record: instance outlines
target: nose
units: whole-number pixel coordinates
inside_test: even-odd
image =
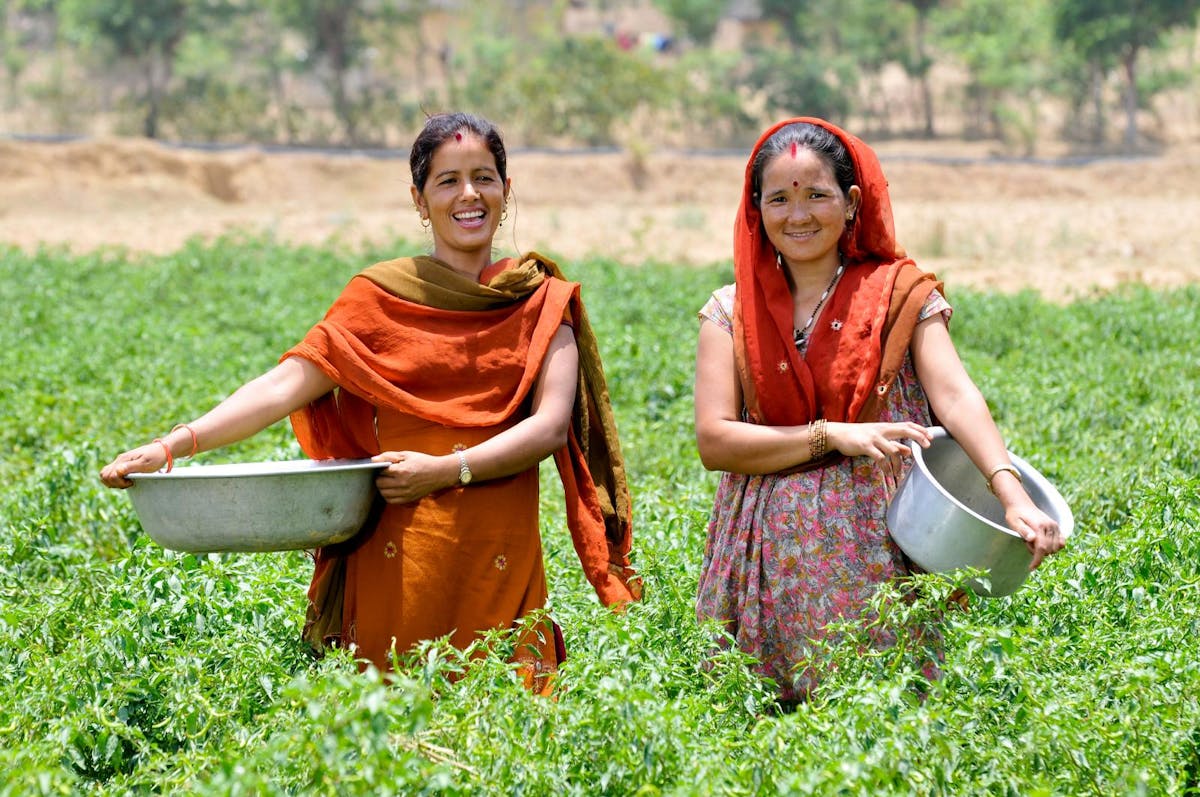
[[[802,201],[791,203],[789,210],[789,218],[796,220],[806,220],[811,217],[811,213],[807,203]]]
[[[481,195],[480,194],[471,180],[466,180],[463,185],[463,196],[468,199],[477,198]]]

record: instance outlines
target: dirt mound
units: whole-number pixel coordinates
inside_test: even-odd
[[[113,138],[55,144],[0,141],[0,239],[17,246],[64,245],[78,252],[111,245],[147,252],[170,252],[192,236],[210,237],[238,229],[270,232],[280,239],[302,243],[382,241],[399,235],[422,246],[426,239],[412,207],[407,159],[338,154],[268,153],[256,148],[204,151],[170,147],[143,140]],[[953,158],[954,143],[943,142],[935,156],[908,157],[901,141],[879,149],[892,188],[898,235],[920,264],[953,284],[1007,290],[1030,287],[1057,299],[1131,280],[1166,286],[1200,279],[1200,240],[1192,228],[1200,213],[1200,151],[1181,150],[1153,158],[1103,161],[1065,166]],[[517,202],[498,240],[506,251],[537,249],[567,260],[596,255],[637,263],[648,261],[702,264],[729,260],[732,223],[745,164],[744,157],[660,152],[638,159],[622,153],[513,152],[509,163]]]

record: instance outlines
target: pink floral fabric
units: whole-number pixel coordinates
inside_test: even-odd
[[[908,572],[904,557],[886,532],[886,505],[899,484],[867,457],[844,458],[825,467],[792,475],[721,474],[710,519],[697,600],[697,617],[721,621],[741,650],[758,659],[758,671],[778,684],[780,700],[802,700],[819,681],[819,672],[796,666],[810,656],[810,640],[821,638],[827,623],[858,618],[877,583]],[[928,426],[931,416],[928,401],[907,356],[879,420],[884,421],[911,420]],[[734,284],[716,290],[698,314],[732,335]],[[952,308],[936,290],[922,309],[922,320],[940,312],[948,321]],[[895,640],[880,638],[879,645],[889,645]]]

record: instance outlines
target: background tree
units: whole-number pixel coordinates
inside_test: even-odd
[[[71,36],[104,52],[107,60],[124,60],[134,64],[142,82],[142,102],[144,109],[142,133],[149,138],[157,138],[162,100],[173,73],[177,49],[188,27],[189,9],[201,9],[200,4],[179,0],[62,0],[61,11]]]
[[[1124,79],[1123,106],[1126,118],[1124,143],[1127,150],[1134,151],[1138,144],[1137,114],[1142,102],[1138,85],[1138,60],[1145,50],[1155,48],[1166,34],[1177,27],[1194,27],[1200,6],[1200,0],[1058,0],[1054,31],[1060,39],[1071,44],[1090,63],[1098,65],[1103,70],[1119,63]]]
[[[330,96],[335,116],[342,125],[344,134],[350,144],[358,141],[357,121],[347,89],[347,74],[362,56],[364,41],[361,31],[362,6],[358,0],[273,0],[272,7],[283,24],[303,36],[306,47],[299,55],[320,78]]]
[[[205,14],[190,25],[178,48],[175,64],[175,78],[163,100],[162,124],[166,134],[192,140],[246,142],[294,138],[286,123],[291,119],[288,101],[281,76],[282,66],[286,61],[283,43],[284,32],[268,11],[254,4],[231,2],[207,3]]]
[[[841,4],[836,10],[835,23],[831,25],[832,51],[849,58],[856,75],[846,82],[856,101],[851,103],[863,119],[863,134],[879,136],[892,133],[896,117],[896,96],[883,85],[884,70],[890,65],[903,63],[909,46],[907,33],[911,25],[912,9],[897,0],[858,0],[858,2]]]
[[[966,132],[970,135],[996,138],[1008,144],[1019,144],[1024,155],[1033,155],[1041,125],[1041,109],[1047,96],[1058,89],[1055,78],[1069,69],[1054,42],[1052,31],[1052,5],[1050,0],[963,0],[945,11],[940,19],[940,41],[948,53],[961,61],[968,71],[967,100],[968,117]]]
[[[272,0],[270,7],[283,25],[299,34],[306,43],[297,68],[318,76],[329,95],[334,114],[342,129],[342,136],[349,144],[372,143],[365,141],[363,127],[382,102],[397,98],[389,66],[385,64],[386,80],[371,81],[372,59],[382,52],[392,53],[393,42],[404,41],[403,29],[418,25],[427,2],[376,3],[359,0]],[[381,134],[377,129],[374,134],[377,139]]]
[[[844,88],[855,83],[854,53],[834,53],[832,34],[841,16],[840,3],[827,0],[760,0],[762,17],[775,23],[783,35],[784,43],[754,42],[747,49],[752,65],[745,80],[747,89],[763,96],[772,116],[780,113],[819,116],[841,121],[851,110],[850,95]]]
[[[18,27],[23,4],[20,0],[0,0],[0,59],[3,63],[6,87],[5,106],[10,110],[16,107],[18,96],[18,78],[28,62],[29,55],[22,40],[23,37]]]
[[[928,138],[935,137],[933,91],[930,79],[930,71],[935,61],[929,53],[928,36],[930,15],[939,5],[939,0],[903,0],[904,4],[910,6],[915,12],[912,31],[912,48],[908,56],[902,60],[902,64],[910,77],[917,81],[921,93],[923,114],[923,134]]]
[[[706,48],[711,44],[720,21],[728,5],[727,0],[654,0],[655,5],[673,21],[693,43]]]
[[[1195,68],[1178,57],[1196,50],[1192,30],[1200,0],[852,0],[759,0],[736,53],[713,46],[713,35],[734,4],[721,0],[482,0],[451,5],[439,0],[45,0],[0,0],[0,87],[9,89],[0,105],[13,132],[71,134],[136,128],[146,135],[239,142],[396,145],[409,140],[424,112],[466,106],[504,121],[515,143],[630,145],[632,141],[741,148],[764,123],[791,112],[823,115],[879,135],[916,132],[931,136],[968,114],[962,130],[1032,152],[1044,115],[1065,114],[1064,135],[1103,130],[1112,84],[1122,84],[1128,142],[1136,142],[1136,113],[1150,109],[1155,93],[1195,83]],[[615,47],[604,24],[635,5],[642,9],[653,3],[669,17],[666,33],[691,44],[662,51]],[[898,92],[886,79],[903,68],[912,90]],[[936,91],[966,99],[938,109]],[[575,29],[578,20],[595,27],[590,33]]]

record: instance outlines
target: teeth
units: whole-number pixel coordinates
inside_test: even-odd
[[[479,210],[457,213],[454,217],[461,220],[475,218],[480,218],[484,215],[484,211]]]

